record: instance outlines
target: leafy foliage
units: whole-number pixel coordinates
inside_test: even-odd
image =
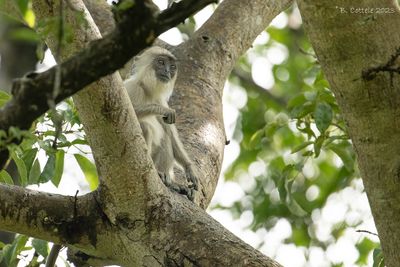
[[[12,267],[17,266],[18,261],[17,257],[23,251],[31,249],[30,247],[26,246],[27,240],[28,242],[28,237],[23,235],[18,235],[14,240],[12,244],[1,244],[2,248],[0,256],[1,262],[2,262],[7,266]]]

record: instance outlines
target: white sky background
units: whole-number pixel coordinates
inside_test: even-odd
[[[354,228],[348,228],[336,244],[329,246],[326,252],[316,246],[307,252],[304,249],[291,244],[284,244],[284,240],[290,236],[292,231],[290,223],[285,219],[280,219],[272,230],[260,229],[255,232],[245,229],[253,222],[253,214],[249,211],[245,212],[236,220],[228,210],[216,209],[209,209],[208,213],[241,239],[287,267],[325,267],[332,266],[330,262],[339,263],[343,261],[345,267],[355,266],[355,262],[358,257],[358,251],[354,248],[354,244],[362,240],[364,234],[357,233]],[[359,220],[364,222],[356,229],[363,229],[376,233],[376,231],[361,180],[354,180],[352,186],[330,196],[326,205],[323,209],[314,211],[311,217],[317,226],[317,235],[320,240],[332,240],[330,233],[335,224],[345,219],[349,223]],[[227,82],[225,86],[223,99],[224,109],[224,119],[227,136],[231,143],[225,147],[225,156],[222,168],[222,174],[239,154],[239,144],[232,137],[239,111],[247,103],[247,96],[244,89]],[[255,185],[254,178],[265,171],[265,165],[262,161],[251,164],[248,172],[239,177],[238,182],[225,182],[221,175],[211,206],[219,205],[226,207],[245,196],[245,190],[249,190]],[[255,82],[267,90],[273,87],[274,79],[272,72],[273,65],[282,63],[288,56],[287,47],[277,44],[266,51],[265,57],[261,57],[250,49],[247,54],[249,60],[252,64],[252,76]],[[79,167],[73,157],[72,153],[79,153],[78,150],[71,150],[65,157],[65,171],[59,188],[54,187],[50,182],[40,186],[40,190],[49,192],[74,195],[78,189],[80,195],[89,191],[88,186]],[[177,45],[183,41],[180,33],[175,27],[159,37],[170,44]],[[194,16],[197,27],[201,26],[213,12],[213,8],[209,6]],[[272,23],[275,27],[282,28],[288,24],[288,15],[280,14]],[[48,51],[43,64],[37,67],[42,70],[55,64],[54,60]],[[265,44],[269,38],[268,34],[264,32],[256,40],[254,45]],[[166,8],[167,0],[153,0],[162,9]],[[46,158],[43,152],[40,158],[41,167],[45,164]],[[308,192],[311,199],[318,193],[318,189]],[[59,259],[56,265],[64,266],[63,260]],[[291,22],[300,25],[300,17],[297,21]],[[372,254],[369,260],[372,266]],[[38,186],[31,186],[32,189]],[[21,262],[20,266],[24,266]]]

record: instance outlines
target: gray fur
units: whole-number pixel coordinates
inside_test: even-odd
[[[193,188],[197,190],[198,186],[198,182],[194,171],[192,162],[189,158],[180,139],[175,124],[175,110],[168,107],[168,100],[172,93],[175,83],[177,74],[176,65],[176,58],[167,50],[160,47],[151,47],[143,52],[138,58],[135,63],[135,74],[124,82],[134,108],[139,120],[148,148],[149,152],[160,175],[166,184],[171,184],[170,177],[173,177],[173,169],[176,162],[184,169],[188,182],[192,183]]]

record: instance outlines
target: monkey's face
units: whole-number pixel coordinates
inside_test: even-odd
[[[173,58],[167,55],[159,55],[154,58],[154,59],[152,63],[152,66],[155,72],[157,79],[161,81],[162,82],[166,83],[173,79],[175,77],[177,69],[176,64],[176,60]]]

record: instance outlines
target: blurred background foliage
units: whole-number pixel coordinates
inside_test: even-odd
[[[226,183],[235,183],[241,187],[241,196],[228,204],[214,201],[209,213],[220,210],[229,211],[233,218],[239,219],[246,213],[247,219],[244,228],[256,233],[261,237],[259,242],[246,241],[271,256],[279,259],[278,251],[280,244],[291,244],[302,254],[301,260],[286,266],[384,266],[377,238],[373,234],[376,230],[370,224],[372,220],[356,164],[354,152],[346,131],[346,126],[301,24],[301,18],[296,8],[292,8],[282,14],[258,37],[253,46],[237,63],[226,84],[224,105],[234,107],[225,111],[228,135],[236,157],[226,155],[229,166],[224,170],[223,177]],[[15,129],[0,133],[0,142],[12,152],[9,167],[0,173],[0,181],[28,186],[49,183],[61,188],[65,165],[69,154],[81,170],[87,184],[80,189],[80,193],[95,189],[98,184],[97,175],[73,101],[68,99],[38,120],[29,132]],[[60,17],[50,18],[46,21],[35,21],[28,0],[14,0],[18,5],[20,16],[16,19],[0,12],[0,53],[1,57],[0,80],[0,105],[4,105],[10,96],[7,92],[11,87],[12,80],[40,67],[46,50],[43,38],[49,31],[57,31]],[[49,248],[47,242],[22,236],[0,233],[0,258],[2,266],[39,266],[48,254]],[[199,19],[193,17],[178,27],[180,38],[185,41],[199,26]],[[283,223],[287,227],[277,244],[268,244],[268,233],[279,230]],[[68,45],[74,30],[65,23],[63,45]],[[352,252],[351,260],[342,259],[338,245]],[[8,145],[7,139],[26,137],[20,146]],[[41,35],[36,34],[34,30],[41,30]],[[212,12],[216,6],[207,8]],[[0,0],[0,9],[5,2]],[[275,249],[267,248],[274,245]]]

